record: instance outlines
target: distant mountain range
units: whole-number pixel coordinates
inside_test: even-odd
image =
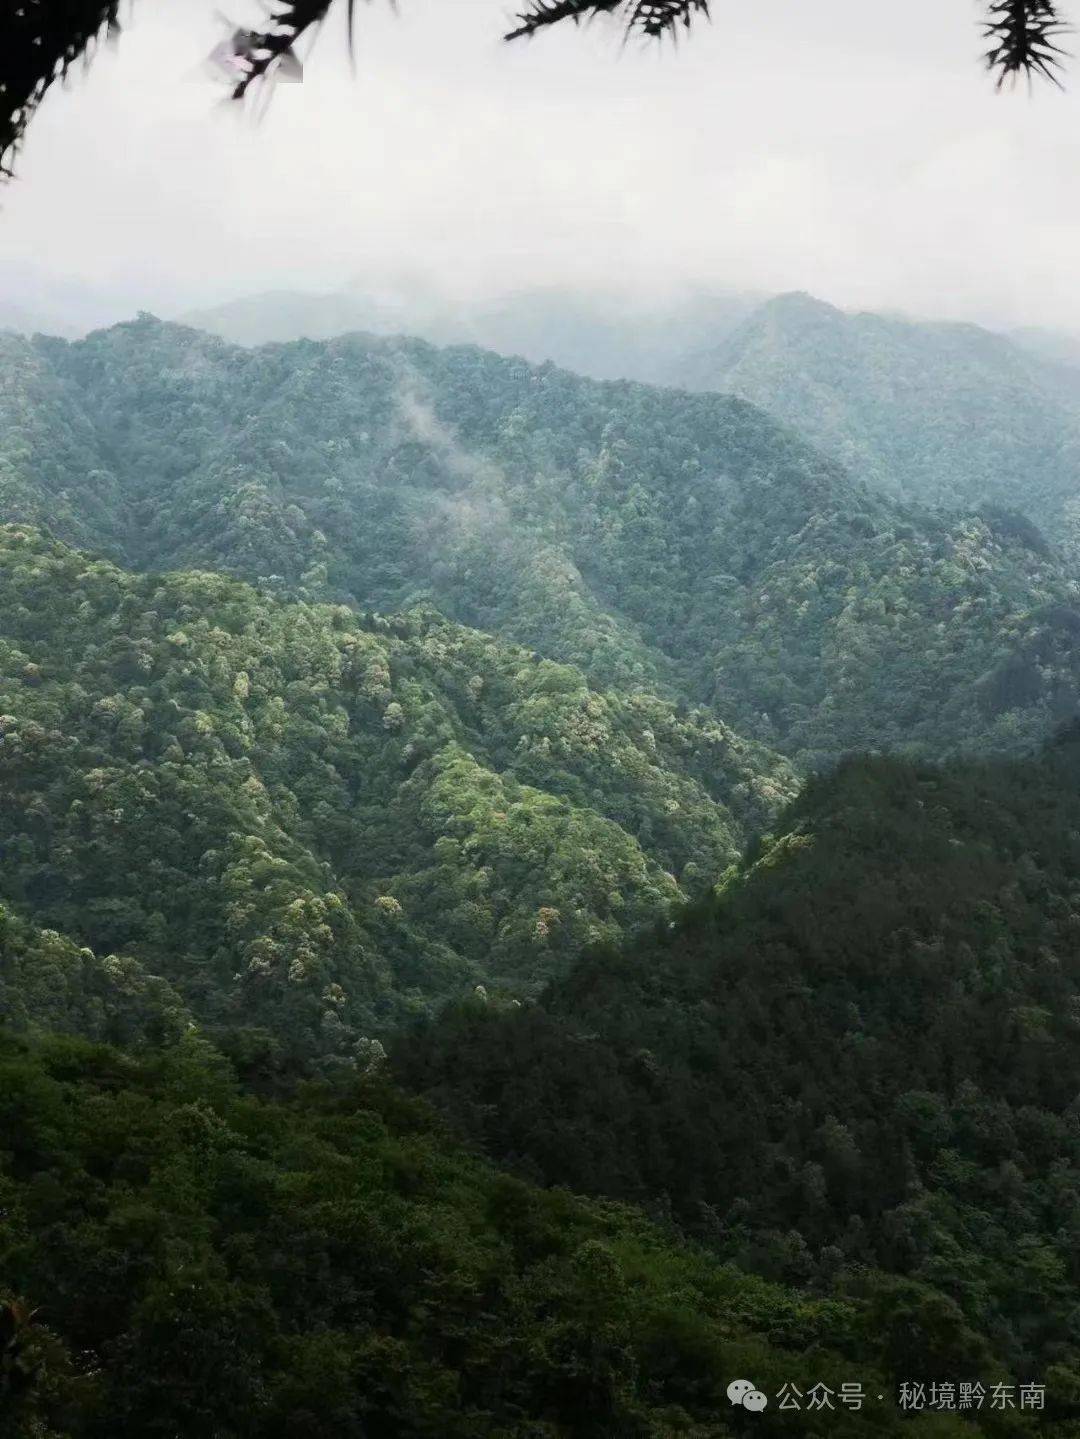
[[[738,397],[598,381],[476,349],[361,336],[246,348],[148,316],[77,341],[7,336],[0,341],[0,521],[8,522],[0,629],[7,672],[2,750],[9,762],[7,890],[39,922],[107,946],[131,946],[199,1010],[200,952],[214,954],[213,1014],[244,1007],[310,1050],[324,1011],[304,987],[280,1014],[292,970],[351,993],[355,1025],[383,1026],[478,981],[529,993],[591,940],[619,941],[708,885],[812,772],[851,749],[893,749],[925,757],[1027,751],[1074,711],[1080,694],[1080,591],[1066,563],[1027,520],[1009,511],[939,515],[870,487]]]
[[[416,285],[381,294],[272,292],[181,315],[182,322],[243,345],[306,339],[327,339],[357,330],[385,336],[414,335],[440,345],[468,343],[538,363],[549,361],[587,376],[603,379],[630,378],[657,384],[669,383],[687,355],[716,342],[749,315],[760,299],[749,294],[705,292],[670,301],[634,304],[557,289],[514,292],[491,299],[457,303]]]
[[[917,321],[895,316],[845,312],[805,294],[792,293],[765,300],[747,295],[702,295],[668,307],[634,311],[553,291],[513,295],[487,305],[457,308],[422,294],[375,300],[352,293],[311,296],[285,292],[252,297],[184,317],[194,326],[243,344],[330,337],[358,329],[380,335],[410,333],[441,344],[467,342],[537,362],[549,361],[598,379],[630,378],[656,384],[737,394],[784,421],[866,481],[900,498],[965,510],[986,503],[1017,509],[1080,555],[1080,340],[1053,331],[1030,329],[1003,335],[971,324]]]
[[[1017,509],[1075,548],[1080,537],[1080,368],[973,325],[917,322],[872,314],[848,314],[806,295],[792,294],[766,302],[711,350],[689,358],[675,378],[693,388],[733,392],[767,409],[872,484],[901,497],[956,508],[988,502]]]
[[[736,729],[813,768],[851,747],[896,747],[937,755],[975,744],[1007,749],[1035,741],[1074,704],[1080,672],[1078,589],[1067,561],[1021,516],[1001,509],[977,515],[934,514],[869,485],[756,408],[734,397],[597,381],[481,351],[359,336],[248,349],[148,317],[75,342],[6,340],[0,464],[0,515],[48,527],[66,542],[95,549],[134,569],[213,568],[256,581],[276,596],[329,600],[389,613],[426,602],[455,620],[576,666],[595,688],[640,688],[713,711]]]

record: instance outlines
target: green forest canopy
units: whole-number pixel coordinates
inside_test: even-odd
[[[1080,617],[1071,555],[1018,513],[936,513],[865,484],[743,400],[597,382],[475,350],[356,338],[245,350],[145,317],[75,344],[4,337],[0,383],[0,1422],[21,1439],[82,1439],[114,1432],[241,1436],[696,1436],[791,1432],[778,1389],[860,1381],[878,1404],[801,1413],[800,1433],[1073,1435],[1080,1420],[1080,1186],[1077,955],[1080,761],[1075,732],[1042,741],[1075,708]],[[1015,1407],[900,1415],[900,1384],[1011,1385]],[[748,1373],[775,1401],[754,1417],[730,1409],[725,1384]],[[1019,1387],[1043,1384],[1046,1409],[1020,1410]],[[902,742],[908,758],[837,756]]]
[[[831,1406],[802,1416],[801,1434],[959,1439],[972,1428],[955,1414],[901,1414],[892,1375],[913,1373],[912,1329],[945,1361],[981,1362],[956,1315],[916,1287],[867,1275],[861,1293],[845,1300],[808,1296],[748,1275],[665,1233],[628,1208],[533,1188],[462,1152],[423,1107],[374,1076],[307,1086],[289,1098],[265,1099],[239,1088],[230,1067],[201,1040],[188,1038],[137,1056],[75,1040],[13,1039],[0,1034],[0,1202],[0,1423],[10,1439],[99,1439],[119,1433],[198,1439],[279,1439],[304,1433],[369,1439],[718,1439],[744,1432],[725,1395],[732,1376],[750,1374],[772,1396],[786,1383],[829,1386]],[[991,1412],[978,1425],[989,1435],[1053,1434],[1052,1413]],[[754,1423],[758,1434],[789,1433],[789,1416],[772,1409]],[[842,1384],[858,1383],[868,1399],[858,1409],[839,1402]],[[977,1371],[988,1386],[1005,1374],[992,1364]]]
[[[491,1154],[530,1179],[643,1204],[743,1268],[825,1292],[848,1293],[868,1265],[928,1288],[919,1304],[952,1305],[1012,1373],[1045,1373],[1071,1413],[1080,1415],[1077,1307],[1080,1279],[1080,848],[1080,742],[1075,731],[1032,761],[919,768],[886,758],[854,760],[808,786],[785,814],[775,836],[761,842],[675,927],[616,951],[596,948],[525,1009],[471,1000],[397,1046],[395,1068],[405,1083],[426,1093]]]
[[[352,1054],[356,1044],[415,1010],[481,983],[527,994],[591,940],[614,940],[664,916],[672,903],[701,890],[795,789],[784,761],[711,720],[695,720],[654,695],[592,692],[580,673],[420,611],[389,620],[336,606],[270,600],[240,582],[203,572],[139,577],[12,525],[0,531],[0,805],[6,895],[43,924],[75,935],[96,952],[129,956],[176,985],[204,1020],[261,1023],[309,1057]]]
[[[219,569],[256,582],[267,593],[391,614],[420,605],[579,669],[594,690],[646,691],[721,721],[812,771],[849,749],[888,748],[934,757],[973,749],[1022,753],[1072,712],[1077,697],[1080,596],[1071,550],[1050,542],[1024,517],[996,507],[973,512],[931,511],[846,471],[751,405],[730,397],[596,381],[474,349],[356,336],[245,349],[147,317],[71,343],[9,336],[0,341],[0,519],[32,523],[134,569]],[[1014,471],[1014,510],[1041,494],[1045,473],[1035,464]]]

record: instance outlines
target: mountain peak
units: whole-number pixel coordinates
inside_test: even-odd
[[[804,290],[794,290],[781,293],[764,302],[761,309],[777,309],[782,308],[812,310],[820,313],[837,314],[843,313],[839,308],[823,300]]]
[[[805,291],[800,290],[782,293],[763,303],[755,313],[756,316],[828,320],[845,317],[843,311]],[[755,316],[751,316],[752,323]]]

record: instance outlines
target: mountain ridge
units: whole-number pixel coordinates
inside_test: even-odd
[[[307,1055],[346,1054],[356,1042],[479,982],[525,995],[589,939],[662,920],[671,904],[703,887],[795,788],[785,762],[703,715],[696,721],[661,698],[592,692],[580,673],[423,611],[391,618],[264,596],[238,581],[210,573],[131,574],[18,526],[0,527],[0,838],[5,858],[4,896],[35,922],[73,935],[99,953],[115,952],[169,979],[203,1022],[261,1024]]]
[[[1080,493],[1080,372],[1021,347],[1010,337],[969,323],[916,321],[864,311],[842,311],[801,291],[767,300],[716,348],[688,359],[677,377],[694,388],[727,389],[765,407],[844,463],[858,468],[886,491],[921,502],[966,509],[988,501],[1020,509],[1055,534]]]
[[[99,1439],[110,1428],[268,1437],[298,1432],[705,1439],[789,1429],[781,1385],[869,1383],[866,1405],[802,1413],[800,1433],[1071,1434],[1080,1410],[1080,1068],[1080,752],[1074,720],[1080,689],[1080,587],[1058,547],[1015,510],[942,513],[883,494],[745,400],[577,376],[476,349],[359,336],[252,350],[145,316],[79,342],[0,340],[0,1125],[0,1419],[21,1439]],[[906,1413],[911,1388],[943,1391],[961,1378],[1035,1395],[1041,1412]],[[768,1406],[749,1418],[727,1396],[736,1373],[768,1388]]]
[[[865,1263],[934,1287],[959,1307],[1016,1373],[1051,1365],[1062,1398],[1080,1399],[1074,1315],[1080,1236],[1080,979],[1075,938],[1080,921],[1080,750],[1075,725],[1057,742],[1029,760],[936,767],[883,757],[854,759],[806,786],[775,829],[675,924],[620,949],[596,947],[520,1012],[478,1000],[448,1009],[432,1026],[399,1041],[393,1060],[403,1081],[431,1098],[487,1153],[535,1181],[643,1203],[748,1269],[841,1291]],[[1038,1252],[1040,1279],[1018,1274]]]
[[[584,671],[594,687],[640,688],[713,711],[729,725],[813,768],[852,748],[905,745],[941,755],[978,742],[1006,748],[1032,744],[1069,711],[1080,671],[1069,617],[1079,593],[1068,562],[1027,523],[1004,512],[952,516],[888,498],[742,399],[583,378],[465,346],[440,350],[421,341],[353,338],[246,349],[147,317],[77,341],[9,342],[5,410],[0,423],[0,518],[48,524],[60,536],[140,568],[207,568],[228,571],[278,594],[392,612],[422,603]]]

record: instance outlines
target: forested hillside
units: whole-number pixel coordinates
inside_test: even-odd
[[[519,294],[485,305],[450,308],[411,294],[391,304],[345,293],[334,295],[274,294],[255,296],[190,316],[187,323],[241,344],[339,336],[354,330],[416,335],[440,344],[470,342],[539,362],[548,360],[592,378],[636,380],[739,395],[775,415],[887,494],[950,508],[972,509],[986,502],[1017,508],[1080,552],[1080,351],[1073,337],[1033,328],[1003,334],[972,324],[919,321],[892,314],[846,312],[806,294],[786,294],[763,300],[747,295],[708,295],[621,315],[593,300],[554,293]]]
[[[930,1344],[953,1317],[937,1316],[935,1331],[889,1324],[889,1284],[875,1275],[846,1300],[811,1297],[748,1275],[656,1228],[630,1209],[537,1190],[465,1154],[442,1134],[426,1109],[372,1075],[307,1087],[288,1098],[266,1099],[240,1088],[230,1067],[203,1040],[193,1036],[137,1056],[73,1040],[15,1040],[0,1033],[0,1424],[6,1439],[95,1439],[162,1434],[185,1439],[278,1439],[305,1434],[347,1439],[727,1439],[732,1435],[790,1433],[790,1416],[774,1406],[755,1416],[732,1410],[725,1393],[733,1375],[750,1376],[772,1399],[785,1384],[826,1386],[833,1399],[801,1416],[800,1434],[958,1439],[973,1429],[957,1415],[902,1412],[893,1377],[908,1365],[913,1333]],[[993,1412],[988,1405],[978,1430],[995,1436],[1068,1432],[1046,1424],[1052,1413]],[[991,1364],[978,1372],[988,1385],[1005,1373]],[[859,1401],[841,1402],[842,1385],[858,1386]]]
[[[194,1019],[174,988],[130,956],[100,955],[53,929],[41,929],[13,913],[9,905],[0,905],[0,1026],[15,1031],[56,1032],[124,1046],[174,1042],[194,1026]]]
[[[0,515],[41,525],[137,569],[212,568],[251,578],[269,592],[392,612],[426,601],[450,617],[580,668],[594,688],[647,689],[712,713],[813,769],[848,749],[887,746],[935,756],[974,747],[1023,750],[1071,711],[1077,692],[1078,587],[1067,566],[1031,523],[1001,508],[978,516],[936,516],[880,494],[739,399],[598,382],[477,351],[358,337],[247,350],[146,317],[77,342],[7,339],[0,427]]]
[[[1080,1419],[1080,740],[1073,729],[1039,749],[1080,696],[1080,591],[1066,555],[1015,508],[939,514],[881,492],[742,399],[596,381],[472,349],[363,337],[245,349],[146,316],[76,343],[3,337],[0,376],[0,1426],[22,1439],[95,1439],[114,1433],[270,1439],[303,1433],[415,1439],[660,1439],[793,1432],[779,1389],[861,1382],[867,1405],[801,1410],[800,1434],[1074,1435]],[[901,1384],[1046,1385],[1046,1408],[900,1414]],[[773,1397],[760,1414],[731,1407],[725,1385],[743,1372]]]
[[[844,1294],[868,1263],[904,1280],[902,1310],[960,1316],[1014,1372],[1045,1372],[1056,1394],[1080,1415],[1077,1301],[1080,1270],[1080,742],[1076,727],[1037,760],[931,768],[881,758],[854,760],[807,787],[772,838],[763,839],[679,925],[619,952],[597,949],[526,1009],[473,1001],[400,1047],[398,1073],[431,1096],[492,1154],[531,1179],[644,1203],[742,1265],[778,1279]],[[960,1331],[939,1340],[946,1353]]]
[[[1058,539],[1066,539],[1074,560],[1080,552],[1080,369],[974,325],[922,322],[871,313],[845,313],[806,294],[785,294],[767,302],[730,333],[688,358],[674,376],[689,387],[730,392],[762,406],[874,485],[903,498],[956,509],[988,503],[1020,510]]]
[[[592,940],[617,938],[664,916],[671,903],[706,886],[795,787],[784,763],[712,720],[690,717],[653,695],[591,692],[581,674],[420,610],[391,620],[341,607],[273,600],[236,581],[206,573],[135,576],[14,525],[0,531],[0,814],[5,897],[41,923],[71,934],[96,952],[129,955],[169,978],[203,1017],[266,1025],[308,1054],[342,1054],[404,1012],[482,982],[525,994]]]

